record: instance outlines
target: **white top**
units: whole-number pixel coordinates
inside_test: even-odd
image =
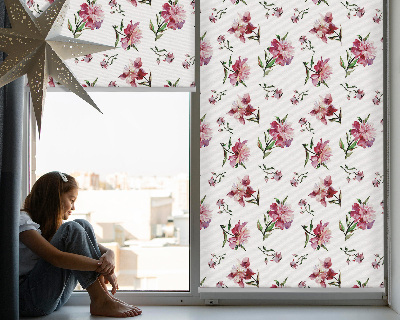
[[[39,257],[26,246],[19,240],[19,276],[25,275],[32,270],[36,263]],[[29,230],[37,230],[41,235],[40,225],[32,221],[29,215],[25,212],[21,211],[20,213],[19,228],[19,233]]]

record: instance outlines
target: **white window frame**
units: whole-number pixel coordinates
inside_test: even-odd
[[[200,170],[199,160],[200,156],[199,138],[200,114],[200,98],[199,89],[191,93],[190,126],[190,245],[190,268],[189,275],[190,279],[188,292],[161,292],[155,291],[143,292],[133,291],[117,293],[117,297],[131,303],[139,305],[200,305],[209,304],[232,305],[334,305],[338,306],[353,305],[373,305],[388,306],[400,314],[400,268],[396,267],[400,265],[400,233],[395,230],[396,226],[400,227],[400,215],[390,214],[397,211],[395,198],[400,194],[400,166],[391,165],[389,174],[389,164],[400,164],[400,144],[392,143],[400,140],[400,125],[390,126],[391,122],[395,124],[400,123],[400,111],[393,101],[400,101],[400,71],[400,39],[395,38],[396,31],[400,29],[400,22],[397,18],[400,14],[400,2],[395,0],[384,0],[384,29],[386,33],[384,38],[390,39],[386,45],[386,55],[383,59],[388,69],[383,71],[386,81],[385,86],[384,105],[387,111],[384,116],[384,127],[387,150],[387,160],[385,164],[386,179],[385,192],[385,211],[390,220],[386,218],[385,227],[387,234],[385,241],[385,293],[377,295],[376,290],[334,289],[292,289],[288,288],[272,289],[261,289],[253,288],[226,290],[221,294],[221,290],[205,290],[197,287],[200,280],[200,233],[199,226],[200,186],[199,182]],[[22,173],[22,200],[26,197],[33,172],[29,169],[29,158],[34,160],[35,146],[29,144],[30,131],[34,131],[36,125],[30,111],[25,107],[24,125],[24,134]],[[73,305],[89,305],[89,296],[83,292],[74,292],[68,304]],[[196,25],[199,26],[199,4],[197,0],[196,7]],[[199,41],[196,41],[196,61],[199,61]],[[200,83],[199,74],[199,67],[197,63],[196,68],[196,83]],[[29,101],[29,90],[24,91],[25,101]],[[196,40],[200,38],[200,30],[196,26]],[[109,91],[93,88],[88,88],[88,91]],[[150,89],[141,91],[164,91],[163,89]],[[393,87],[391,91],[389,84]],[[177,88],[172,88],[181,91]]]

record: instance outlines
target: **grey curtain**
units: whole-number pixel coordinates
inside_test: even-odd
[[[0,89],[0,280],[0,319],[4,320],[9,319],[19,319],[19,305],[18,300],[19,295],[18,266],[18,224],[20,204],[20,193],[22,144],[23,96],[23,79],[21,78]],[[9,23],[7,18],[3,0],[0,0],[0,27],[9,27]],[[4,58],[4,54],[0,54],[0,63]]]

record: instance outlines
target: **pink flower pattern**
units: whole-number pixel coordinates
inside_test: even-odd
[[[93,4],[83,3],[79,12],[79,16],[82,18],[85,23],[86,27],[92,29],[90,30],[98,29],[101,27],[102,23],[104,20],[104,13],[101,7],[101,5]]]
[[[209,147],[200,149],[201,177],[201,194],[208,194],[215,213],[209,227],[201,232],[207,247],[201,245],[205,253],[226,254],[226,259],[217,266],[210,262],[209,255],[201,259],[201,279],[206,278],[202,286],[218,288],[260,286],[278,288],[352,288],[360,279],[362,286],[369,277],[368,287],[379,287],[383,280],[382,209],[380,205],[384,185],[382,159],[383,128],[382,123],[385,98],[382,83],[382,20],[374,22],[373,17],[382,13],[374,8],[382,9],[376,0],[351,11],[351,19],[347,19],[346,1],[335,6],[332,0],[307,0],[298,8],[283,7],[278,20],[278,4],[251,4],[240,0],[222,1],[217,5],[208,0],[203,0],[201,33],[213,51],[205,64],[200,54],[201,74],[200,103],[201,115],[207,114],[207,121],[214,132]],[[224,173],[224,179],[220,184],[209,172]],[[258,33],[260,41],[253,41]],[[212,245],[210,239],[218,239]]]
[[[126,50],[132,46],[136,46],[135,45],[140,43],[140,39],[142,38],[142,32],[139,28],[139,22],[134,23],[133,25],[132,20],[130,22],[124,30],[124,32],[126,36],[125,37],[121,39],[121,44],[122,48]]]
[[[175,4],[165,3],[162,8],[161,16],[167,23],[167,27],[174,30],[178,29],[182,29],[183,26],[185,22],[186,16],[186,12],[183,7],[183,6],[179,4]]]

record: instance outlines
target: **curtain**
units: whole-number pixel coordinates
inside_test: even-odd
[[[201,205],[200,209],[201,257],[201,287],[227,288],[252,287],[277,288],[384,288],[383,139],[383,43],[382,1],[334,1],[330,0],[274,1],[227,0],[217,2],[205,0],[201,2],[201,36],[200,49],[201,99],[200,149],[201,157]]]
[[[19,293],[18,270],[18,224],[20,204],[21,157],[22,139],[23,89],[23,81],[22,78],[0,89],[0,203],[0,247],[2,262],[0,265],[0,273],[2,276],[2,284],[0,290],[0,319],[18,319]],[[9,27],[9,25],[3,1],[0,6],[0,27]]]

